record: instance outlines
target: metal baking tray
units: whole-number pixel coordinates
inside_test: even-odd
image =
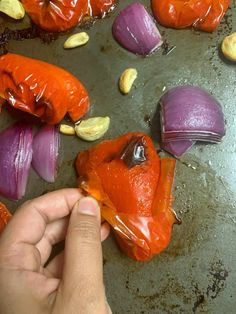
[[[111,34],[112,23],[119,10],[132,1],[122,0],[117,6],[116,10],[102,20],[98,20],[88,31],[90,39],[86,46],[68,51],[63,50],[63,44],[68,35],[78,31],[78,27],[48,44],[43,43],[40,39],[17,41],[10,41],[8,51],[44,60],[67,69],[81,80],[89,91],[92,107],[89,116],[108,115],[111,119],[111,127],[105,138],[112,138],[129,131],[143,131],[151,134],[156,143],[160,137],[157,104],[164,90],[182,84],[193,84],[205,88],[215,95],[222,105],[227,125],[227,134],[222,143],[218,145],[204,144],[197,145],[188,153],[178,161],[174,189],[174,207],[178,215],[182,220],[182,224],[174,226],[171,242],[167,250],[146,263],[135,262],[119,251],[112,236],[103,244],[104,260],[104,272],[107,296],[114,314],[130,313],[135,314],[165,314],[213,313],[211,314],[235,313],[236,269],[236,210],[235,206],[236,174],[236,86],[235,65],[223,60],[219,52],[219,44],[225,36],[235,30],[236,15],[235,4],[232,4],[219,28],[212,34],[189,30],[175,30],[159,27],[169,47],[175,47],[168,55],[162,48],[148,58],[139,57],[126,51],[116,43]],[[93,145],[82,141],[75,137],[61,136],[61,163],[55,184],[48,184],[31,171],[25,198],[18,202],[9,201],[1,197],[0,200],[6,203],[12,212],[24,201],[56,189],[76,186],[76,176],[74,168],[74,161],[78,152]],[[135,87],[129,95],[124,96],[119,92],[117,83],[120,74],[127,67],[137,68],[139,75],[135,83]],[[23,22],[15,22],[0,15],[0,28],[20,29],[29,26],[29,21],[26,17]],[[0,117],[0,131],[20,117],[14,110],[4,110]],[[149,9],[151,1],[142,1]],[[147,117],[151,118],[153,128],[150,128]]]

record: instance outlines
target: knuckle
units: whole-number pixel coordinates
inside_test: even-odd
[[[92,217],[89,217],[85,219],[79,219],[81,220],[77,221],[75,225],[70,228],[69,233],[76,233],[79,238],[85,242],[96,242],[100,241],[100,227],[96,220]]]
[[[97,289],[92,285],[94,285],[91,281],[89,288],[88,285],[80,286],[81,290],[80,296],[83,301],[82,303],[81,301],[81,307],[83,310],[82,314],[83,313],[93,313],[106,314],[105,310],[106,306],[104,295],[101,291],[97,291]],[[75,294],[76,300],[78,296],[78,294],[77,293],[77,297]]]
[[[18,207],[18,212],[21,208],[21,210],[25,208],[26,207],[31,207],[32,203],[32,200],[28,200],[26,201]]]
[[[21,267],[22,269],[26,269],[34,271],[38,271],[39,268],[41,264],[41,259],[40,252],[34,247],[30,245],[25,244],[23,245],[13,245],[6,250],[2,252],[4,254],[1,254],[0,259],[0,267],[12,268],[16,268]]]

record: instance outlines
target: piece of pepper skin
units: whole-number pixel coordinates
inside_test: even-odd
[[[146,135],[142,133],[129,133],[114,140],[109,141],[105,141],[91,149],[80,153],[77,158],[76,165],[77,172],[79,176],[79,187],[84,190],[98,200],[101,206],[102,216],[114,229],[118,243],[122,250],[130,257],[140,261],[145,261],[151,259],[155,254],[159,253],[167,247],[170,241],[171,233],[173,224],[178,221],[171,207],[172,198],[171,191],[174,176],[175,160],[170,158],[160,159],[156,152],[153,144],[150,138]]]
[[[86,90],[79,80],[68,72],[60,68],[45,62],[9,53],[0,57],[0,94],[9,104],[15,108],[29,113],[40,118],[44,122],[51,125],[59,123],[64,117],[68,113],[71,119],[75,122],[85,115],[89,108],[89,98]]]
[[[11,214],[3,203],[0,202],[0,233],[2,232],[7,224],[10,220],[12,216]]]
[[[207,15],[203,20],[203,21],[198,23],[194,26],[196,29],[208,32],[212,32],[217,28],[221,21],[230,4],[230,0],[212,0],[212,6]]]
[[[172,28],[184,28],[189,27],[196,23],[200,19],[204,18],[207,14],[211,6],[212,0],[151,0],[151,2],[153,13],[158,22],[164,26]]]
[[[229,6],[231,0],[151,0],[153,13],[158,22],[164,26],[172,28],[182,28],[193,27],[196,29],[208,32],[212,32],[217,28]]]
[[[98,17],[103,17],[106,13],[110,11],[115,4],[116,0],[52,0],[21,0],[22,4],[23,4],[26,11],[36,25],[45,30],[53,32],[58,32],[65,31],[75,26],[82,21],[85,16]]]

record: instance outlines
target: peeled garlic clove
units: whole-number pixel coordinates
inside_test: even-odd
[[[80,124],[75,126],[75,129],[77,136],[87,141],[94,141],[99,139],[106,133],[109,128],[110,122],[110,118],[108,117],[96,117],[85,120],[83,120]]]
[[[69,49],[81,46],[86,44],[89,40],[89,35],[85,32],[79,32],[81,33],[77,33],[71,36],[65,41],[64,46],[65,49]]]
[[[24,7],[23,6],[19,0],[1,0],[0,3],[0,12],[2,12],[7,15],[14,19],[21,19],[24,17],[25,13]]]
[[[236,32],[235,32],[230,35],[225,37],[223,41],[221,46],[222,52],[226,58],[232,61],[236,61]]]
[[[67,135],[75,135],[75,128],[69,125],[63,124],[61,124],[59,128],[60,132],[61,133]]]
[[[125,70],[120,77],[119,81],[119,85],[120,91],[124,94],[128,94],[130,91],[134,82],[137,77],[138,74],[136,69],[132,68],[129,68]]]

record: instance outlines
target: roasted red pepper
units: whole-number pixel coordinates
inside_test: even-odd
[[[52,0],[21,0],[23,4],[26,11],[36,25],[45,30],[54,32],[58,32],[67,30],[75,26],[82,21],[85,16],[98,17],[103,17],[115,4],[116,0]]]
[[[11,105],[16,108],[41,118],[41,120],[49,124],[57,124],[62,120],[67,112],[73,121],[79,120],[87,111],[89,107],[89,98],[86,90],[79,80],[68,72],[60,68],[42,61],[36,60],[13,54],[8,54],[0,57],[0,96],[6,100]]]
[[[198,24],[196,28],[199,30],[202,30],[208,32],[212,32],[217,28],[225,14],[230,4],[230,0],[212,0],[212,4],[211,8],[205,18]]]
[[[12,216],[11,214],[3,203],[0,202],[0,233],[1,233],[11,218]]]
[[[164,26],[174,28],[184,28],[192,26],[196,29],[202,30],[208,32],[212,32],[217,28],[229,6],[231,0],[151,0],[153,12],[156,19]]]
[[[142,133],[129,133],[114,140],[109,141],[105,141],[91,149],[80,153],[77,158],[76,166],[79,177],[79,186],[99,201],[101,205],[102,213],[103,218],[112,226],[115,232],[118,243],[123,251],[129,256],[137,260],[142,261],[148,260],[154,255],[160,252],[168,246],[171,237],[172,225],[178,221],[171,207],[172,199],[171,192],[174,176],[175,160],[170,158],[160,159],[156,152],[153,144],[150,138],[146,135]]]

